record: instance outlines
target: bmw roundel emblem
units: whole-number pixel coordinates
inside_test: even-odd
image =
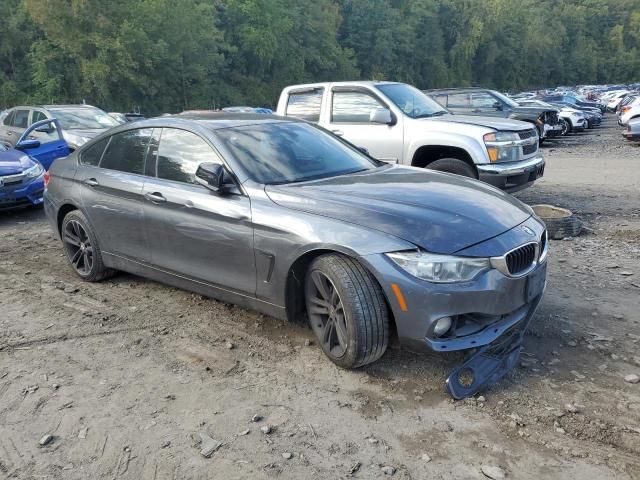
[[[526,226],[521,226],[522,230],[527,234],[531,236],[535,236],[535,232],[530,228]]]

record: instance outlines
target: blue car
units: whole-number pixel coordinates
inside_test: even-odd
[[[59,123],[54,119],[36,122],[23,133],[16,144],[15,149],[0,142],[0,210],[11,208],[42,205],[43,199],[43,194],[45,186],[44,175],[55,159],[66,156],[70,153],[69,147],[63,138]]]

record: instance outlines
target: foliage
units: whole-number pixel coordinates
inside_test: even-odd
[[[0,108],[22,103],[88,102],[110,110],[127,111],[137,107],[150,114],[242,104],[273,106],[282,87],[292,83],[363,78],[406,81],[421,88],[478,85],[510,90],[583,83],[631,82],[640,80],[640,0],[577,0],[569,3],[550,0],[114,0],[6,0],[0,23]]]

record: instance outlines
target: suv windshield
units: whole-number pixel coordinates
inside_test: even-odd
[[[382,84],[375,87],[379,90],[407,115],[412,118],[422,118],[443,115],[449,113],[446,109],[422,92],[414,87],[404,84]]]
[[[267,123],[219,129],[215,131],[225,145],[234,155],[254,181],[264,184],[278,184],[299,182],[353,173],[378,168],[377,163],[354,148],[313,126],[303,123]]]
[[[96,108],[78,107],[80,108],[49,108],[49,110],[58,121],[64,130],[83,129],[104,129],[119,125],[119,123],[105,112]]]

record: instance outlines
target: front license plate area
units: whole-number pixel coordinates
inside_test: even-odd
[[[544,290],[545,285],[546,281],[546,263],[532,272],[527,278],[525,289],[525,303],[529,303],[535,298],[539,296]]]

